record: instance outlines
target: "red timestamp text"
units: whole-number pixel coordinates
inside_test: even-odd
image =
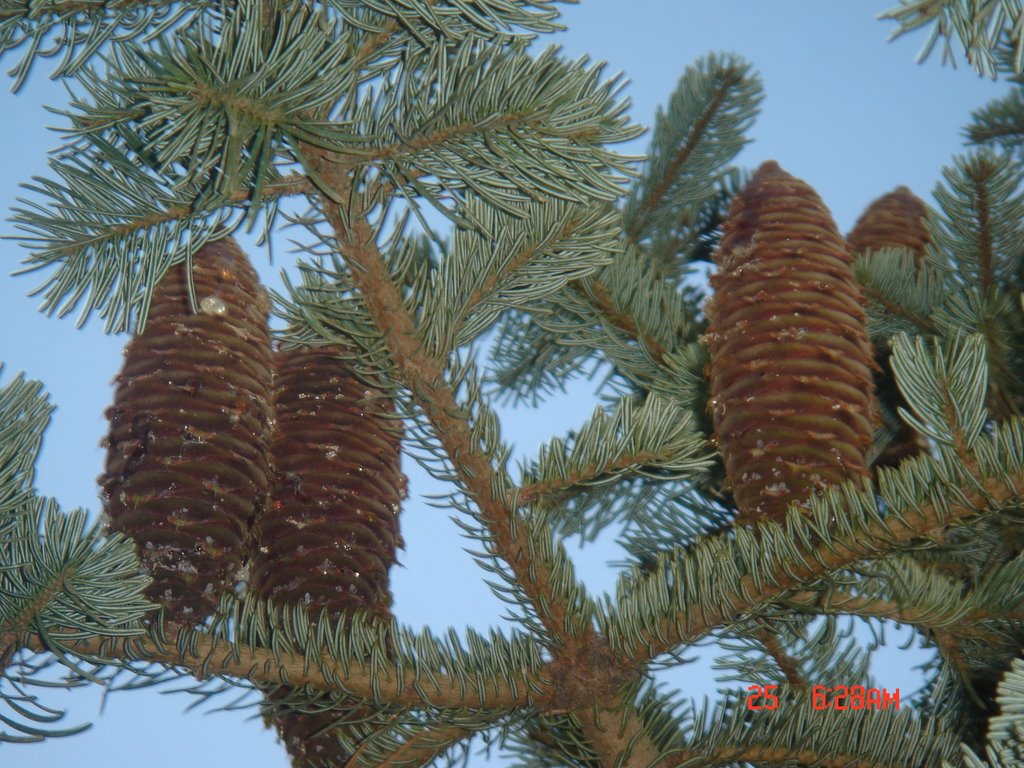
[[[813,686],[812,691],[812,707],[816,710],[832,709],[838,711],[872,709],[877,710],[900,709],[900,691],[897,687],[892,693],[884,688],[867,688],[863,686],[854,686]]]
[[[850,711],[900,709],[900,692],[898,688],[891,692],[884,688],[868,688],[860,685],[848,686],[818,686],[811,688],[811,707],[816,710]],[[746,709],[753,711],[767,711],[779,709],[778,685],[752,685],[747,687]]]

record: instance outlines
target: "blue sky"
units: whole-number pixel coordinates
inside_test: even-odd
[[[841,231],[846,233],[869,201],[903,183],[928,201],[944,165],[963,149],[961,130],[972,110],[1007,91],[1007,85],[979,78],[963,63],[954,71],[934,58],[921,66],[914,62],[923,34],[886,42],[893,25],[874,19],[896,0],[857,2],[719,0],[713,3],[684,0],[587,0],[563,11],[569,31],[550,37],[574,58],[585,53],[609,63],[608,72],[626,73],[633,120],[648,126],[687,65],[710,51],[730,51],[749,59],[762,76],[766,97],[750,143],[737,161],[750,169],[771,158],[812,185],[831,209]],[[47,435],[37,477],[39,492],[56,497],[65,508],[99,509],[96,481],[104,459],[98,443],[107,430],[102,413],[113,397],[110,385],[120,366],[124,337],[105,336],[98,322],[76,330],[73,319],[49,319],[36,312],[37,299],[25,297],[39,276],[7,277],[23,257],[14,241],[0,241],[0,360],[4,360],[3,384],[18,370],[44,382],[58,408]],[[69,696],[69,723],[96,721],[85,735],[26,746],[0,745],[0,761],[4,766],[46,768],[76,764],[157,768],[235,763],[255,768],[284,768],[288,761],[272,735],[246,713],[182,714],[190,700],[187,694],[125,693],[109,696],[101,718],[96,690]],[[423,495],[439,491],[406,459],[412,492],[400,520],[407,546],[392,574],[396,616],[414,629],[503,625],[503,606],[484,585],[446,511],[431,506]],[[59,144],[58,135],[43,128],[63,122],[42,108],[66,103],[64,87],[47,80],[45,62],[20,95],[0,91],[0,142],[8,148],[0,184],[0,209],[10,211],[20,183],[45,172],[45,153]],[[502,429],[520,457],[532,455],[540,442],[580,424],[595,407],[591,384],[584,382],[535,410],[508,411]],[[606,564],[619,556],[613,547],[600,543],[574,554],[581,575],[595,593],[611,587],[616,572]],[[874,672],[880,685],[909,689],[914,680],[909,661],[894,649],[882,653]],[[678,672],[672,683],[697,698],[715,689],[707,663]],[[276,265],[243,238],[266,283],[280,285],[276,274],[291,258],[283,247],[275,251]],[[619,149],[630,154],[642,153],[649,139],[645,136]],[[0,234],[14,234],[5,221]],[[55,691],[48,703],[62,701]]]

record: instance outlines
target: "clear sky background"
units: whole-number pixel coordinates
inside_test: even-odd
[[[961,130],[973,110],[1008,91],[1006,84],[981,79],[962,61],[958,70],[942,66],[937,56],[920,66],[914,58],[925,37],[920,33],[887,43],[893,25],[874,19],[896,0],[851,2],[724,0],[697,2],[690,0],[588,0],[563,10],[568,31],[548,38],[573,58],[586,53],[628,76],[633,120],[649,127],[688,64],[712,50],[735,52],[750,60],[761,74],[766,95],[750,144],[737,159],[749,169],[771,158],[816,188],[845,234],[869,201],[903,183],[929,202],[944,165],[964,149]],[[104,336],[100,322],[76,330],[73,319],[44,318],[26,293],[39,283],[39,276],[7,277],[24,257],[16,243],[0,240],[0,359],[6,363],[0,383],[6,384],[17,370],[44,382],[58,408],[48,432],[37,475],[38,491],[56,497],[63,507],[99,510],[96,480],[104,464],[99,442],[108,429],[102,413],[112,399],[111,381],[120,367],[125,337]],[[70,707],[67,724],[93,720],[94,728],[82,735],[27,746],[0,744],[0,763],[6,768],[56,768],[74,764],[154,768],[237,764],[255,768],[286,768],[285,751],[250,713],[182,713],[191,700],[187,694],[149,691],[110,695],[100,716],[98,690],[62,697],[55,691],[43,701]],[[423,496],[441,490],[405,458],[412,492],[400,519],[407,546],[391,576],[398,620],[416,629],[503,625],[503,606],[484,585],[446,511],[431,506]],[[48,80],[45,62],[21,94],[0,91],[0,145],[7,147],[0,182],[0,209],[8,213],[23,182],[46,172],[45,153],[59,144],[59,135],[44,129],[64,122],[42,108],[66,104],[64,87]],[[518,457],[532,456],[541,442],[582,423],[595,406],[591,383],[585,381],[535,410],[505,411],[503,431]],[[909,694],[918,681],[911,667],[924,656],[893,647],[881,650],[873,668],[877,684]],[[617,572],[607,563],[621,559],[614,546],[601,542],[581,550],[571,547],[581,576],[594,593],[611,588]],[[673,672],[673,685],[698,698],[716,689],[709,659]],[[242,237],[266,283],[279,287],[277,272],[292,260],[284,247],[275,250],[276,264]],[[647,135],[619,149],[633,155],[645,151]],[[897,642],[907,636],[893,631],[887,639]],[[14,227],[4,222],[0,232],[11,236]]]

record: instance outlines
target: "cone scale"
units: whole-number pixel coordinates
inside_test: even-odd
[[[275,483],[270,507],[262,519],[252,570],[252,586],[260,596],[281,604],[304,606],[314,622],[326,611],[330,621],[361,608],[382,621],[391,621],[388,573],[401,543],[397,516],[406,481],[400,470],[400,430],[391,403],[347,371],[341,347],[282,350],[276,355],[275,396],[276,428],[272,441]],[[290,712],[271,717],[296,768],[326,768],[344,764],[348,758],[331,728],[342,716],[360,720],[359,711],[317,713]]]
[[[248,259],[232,238],[224,238],[202,247],[193,258],[193,282],[200,311],[194,313],[189,305],[184,264],[170,269],[154,288],[146,328],[127,344],[123,368],[116,380],[114,404],[106,411],[110,424],[105,472],[100,478],[109,530],[124,533],[137,543],[143,567],[153,580],[146,595],[166,608],[171,620],[197,624],[213,612],[223,591],[232,588],[243,557],[247,532],[266,504],[270,477],[268,446],[272,371],[267,298]]]
[[[805,502],[814,494],[830,486],[867,475],[866,453],[871,444],[873,358],[865,326],[862,291],[852,275],[850,254],[829,213],[814,190],[770,161],[763,164],[729,209],[715,260],[719,271],[710,279],[714,294],[707,307],[709,326],[705,338],[710,350],[711,410],[715,433],[739,513],[736,522],[743,526],[767,519],[781,522],[789,504]]]

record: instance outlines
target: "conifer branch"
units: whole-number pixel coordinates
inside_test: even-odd
[[[645,732],[632,703],[614,692],[637,674],[634,662],[621,663],[609,656],[607,642],[595,634],[589,622],[580,624],[557,590],[552,588],[552,575],[543,559],[531,556],[536,549],[530,541],[530,526],[515,523],[517,512],[507,501],[489,458],[472,439],[470,427],[460,413],[455,394],[445,382],[440,362],[427,354],[417,335],[416,323],[403,305],[400,292],[388,274],[386,264],[375,243],[374,232],[362,211],[348,211],[344,216],[331,199],[350,200],[351,178],[318,149],[306,148],[316,173],[331,188],[330,199],[323,197],[325,214],[371,317],[382,332],[400,378],[429,419],[440,442],[478,507],[498,552],[511,569],[547,630],[560,642],[555,663],[558,695],[555,703],[573,712],[594,703],[592,718],[580,711],[584,730],[608,767],[637,768],[650,765],[659,752]],[[575,625],[579,631],[569,634],[566,628]]]
[[[672,460],[674,456],[667,452],[640,451],[620,456],[613,462],[599,465],[595,463],[557,479],[552,478],[524,484],[518,488],[514,497],[519,506],[526,507],[543,497],[550,497],[570,492],[576,487],[597,481],[603,478],[612,476],[625,471],[633,467],[660,463]]]
[[[938,328],[932,320],[912,312],[910,307],[896,303],[869,281],[862,281],[867,300],[878,305],[894,317],[902,317],[908,320],[923,331],[927,333],[938,333]]]
[[[712,751],[683,749],[673,750],[672,754],[658,763],[656,768],[681,768],[690,764],[690,761],[701,760],[702,764],[719,766],[742,764],[751,764],[755,766],[769,766],[792,763],[821,768],[892,768],[893,762],[878,760],[803,748],[741,746],[721,745]]]
[[[579,712],[580,727],[599,755],[603,768],[645,768],[656,765],[660,751],[647,733],[633,705],[620,695],[609,701],[600,701],[600,709],[596,698],[592,712]]]
[[[400,670],[375,675],[370,661],[361,659],[336,660],[326,652],[321,653],[322,663],[318,665],[298,654],[277,653],[265,647],[227,642],[210,636],[179,630],[162,643],[149,636],[114,639],[97,635],[60,642],[59,650],[89,660],[143,661],[184,668],[200,679],[215,676],[231,677],[274,686],[285,684],[292,687],[310,686],[322,690],[336,690],[339,684],[355,696],[397,707],[423,707],[453,709],[479,708],[482,700],[495,710],[523,707],[546,707],[554,698],[554,692],[543,690],[532,673],[507,669],[512,676],[504,681],[480,681],[480,688],[471,687],[472,680],[432,671],[427,675],[414,670]],[[57,651],[39,635],[8,631],[0,635],[0,650],[22,648],[39,653]],[[73,632],[51,627],[46,629],[48,637],[58,639]],[[182,646],[179,635],[188,639],[187,647]]]
[[[498,551],[510,567],[538,612],[542,622],[555,637],[561,637],[569,623],[569,607],[557,599],[551,587],[551,575],[544,563],[530,561],[527,527],[513,525],[515,514],[495,481],[495,473],[489,458],[474,441],[452,389],[445,383],[441,363],[427,354],[417,334],[416,323],[404,305],[400,290],[391,279],[384,259],[376,245],[374,231],[363,211],[350,211],[343,215],[332,199],[349,200],[352,176],[333,162],[333,156],[310,145],[305,149],[318,175],[331,189],[330,198],[325,194],[323,200],[324,210],[339,247],[352,268],[353,279],[360,291],[370,317],[382,332],[399,377],[427,416],[461,480],[479,506],[482,518],[488,526]]]
[[[407,737],[385,756],[379,754],[380,750],[372,739],[365,740],[352,753],[348,765],[365,765],[374,768],[410,768],[432,764],[435,759],[458,742],[471,737],[474,732],[466,728],[436,724],[418,730],[412,735]]]
[[[191,218],[198,213],[194,204],[170,206],[161,211],[117,225],[110,226],[106,231],[94,239],[115,241],[136,232],[166,224]],[[267,201],[306,194],[311,194],[316,190],[304,174],[294,173],[268,184],[263,193],[263,198]],[[224,198],[225,204],[241,204],[250,199],[250,189],[240,189]]]
[[[170,0],[163,2],[159,0],[109,0],[100,4],[87,0],[52,0],[46,4],[45,13],[57,17],[69,14],[83,12],[94,12],[98,10],[127,10],[138,7],[150,8],[160,6],[169,6],[173,4]],[[21,17],[40,17],[38,6],[28,1],[20,3],[12,3],[10,7],[0,9],[0,20]]]
[[[886,619],[916,627],[926,631],[936,631],[949,627],[949,622],[936,617],[935,621],[931,620],[927,610],[923,610],[891,600],[854,594],[834,587],[824,592],[810,591],[795,592],[780,599],[781,603],[810,613],[830,615],[851,615]],[[956,631],[964,631],[963,627]]]
[[[979,265],[979,279],[982,289],[987,292],[992,289],[996,282],[995,272],[994,268],[996,257],[993,251],[994,246],[991,229],[991,214],[989,200],[988,179],[975,179],[974,211],[976,218],[978,235],[977,254]]]
[[[917,57],[918,62],[924,61],[941,40],[941,62],[955,64],[961,50],[976,71],[995,79],[999,71],[1007,71],[1020,75],[1024,70],[1024,12],[1019,3],[1011,2],[962,3],[957,0],[899,0],[900,4],[880,14],[879,18],[897,22],[899,26],[890,36],[890,40],[922,27],[929,27],[926,41]],[[1001,43],[1011,50],[1006,62],[998,60],[996,52]]]
[[[782,672],[788,684],[795,690],[806,690],[807,684],[800,669],[800,661],[788,654],[780,641],[779,636],[765,625],[755,634]]]
[[[952,617],[938,615],[928,606],[918,606],[877,597],[857,595],[834,587],[823,593],[807,591],[793,594],[780,601],[787,606],[813,614],[846,615],[886,619],[917,628],[926,636],[931,636],[940,653],[957,667],[967,680],[966,665],[960,646],[962,641],[966,640],[995,647],[1006,642],[1005,634],[997,630],[986,630],[980,625],[983,620],[997,618],[988,611],[959,614]],[[1024,621],[1024,610],[997,617],[1006,621]]]
[[[964,130],[968,141],[973,144],[996,145],[1007,151],[1020,151],[1024,145],[1024,87],[1019,85],[1005,97],[992,101],[984,107],[972,113],[973,122]]]
[[[796,551],[767,555],[779,563],[767,571],[772,575],[767,579],[746,575],[732,580],[733,588],[723,591],[716,606],[694,606],[670,616],[662,616],[654,626],[632,627],[622,656],[637,662],[667,652],[679,645],[696,641],[714,628],[735,620],[763,604],[785,598],[787,592],[859,561],[879,556],[879,544],[884,552],[925,539],[938,540],[951,523],[976,515],[982,510],[1014,503],[1018,488],[1024,485],[1024,470],[1019,466],[994,476],[985,476],[975,459],[962,464],[954,477],[939,475],[934,477],[915,503],[888,518],[876,518],[859,526],[849,534],[836,536],[815,546],[803,556],[796,556]],[[632,593],[620,601],[618,611],[631,610],[636,597]],[[833,500],[844,498],[837,489],[826,494]],[[658,570],[646,578],[665,578],[665,570]],[[934,499],[944,499],[940,505]],[[934,461],[924,458],[915,461]]]
[[[665,196],[677,181],[681,171],[701,143],[707,141],[706,132],[709,125],[722,108],[724,102],[732,90],[742,83],[746,74],[745,67],[732,65],[721,72],[715,88],[709,100],[687,133],[685,140],[670,160],[664,164],[662,176],[645,190],[635,215],[625,229],[626,236],[636,243],[639,239],[649,216],[659,207]]]
[[[597,309],[609,322],[612,326],[622,331],[648,349],[656,360],[660,362],[663,358],[667,351],[655,338],[641,329],[635,318],[626,313],[620,311],[616,306],[608,289],[599,279],[594,278],[588,281],[585,286],[579,281],[572,284],[574,292]]]

